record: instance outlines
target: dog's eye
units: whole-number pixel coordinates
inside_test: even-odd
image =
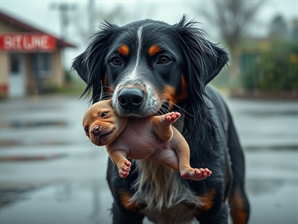
[[[112,59],[111,57],[110,63],[114,65],[115,66],[120,66],[122,63],[122,61],[120,57],[113,57]]]
[[[103,118],[109,113],[107,112],[102,112],[100,115],[101,118]]]
[[[166,56],[162,56],[160,57],[159,58],[157,64],[167,64],[172,61],[170,57]]]
[[[88,126],[84,128],[84,130],[87,134],[89,131],[89,127]]]

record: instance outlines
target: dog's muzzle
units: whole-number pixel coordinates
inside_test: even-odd
[[[120,116],[129,116],[142,117],[151,116],[157,113],[160,108],[162,103],[157,93],[153,87],[149,84],[141,80],[134,80],[133,83],[129,81],[119,84],[115,89],[112,96],[112,106],[116,112]]]
[[[138,88],[124,88],[120,90],[118,96],[118,102],[119,104],[123,109],[133,111],[140,108],[144,100],[144,91]]]

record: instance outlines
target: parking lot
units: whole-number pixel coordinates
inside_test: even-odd
[[[0,102],[0,210],[0,223],[6,224],[61,223],[111,223],[110,210],[112,197],[108,189],[105,176],[108,155],[104,148],[94,146],[90,143],[85,135],[81,124],[83,115],[89,105],[88,100],[80,99],[76,96],[46,96],[6,100]],[[298,150],[297,146],[298,114],[298,103],[293,101],[260,101],[236,99],[225,97],[232,112],[241,140],[246,152],[247,170],[247,189],[252,209],[250,224],[298,224]]]

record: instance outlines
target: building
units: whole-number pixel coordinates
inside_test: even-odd
[[[4,14],[1,10],[0,15],[0,97],[19,97],[41,93],[45,86],[52,86],[61,87],[64,83],[64,70],[62,64],[62,50],[67,47],[75,47],[75,46],[61,39],[42,31],[7,14]]]

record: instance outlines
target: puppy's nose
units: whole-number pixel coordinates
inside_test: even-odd
[[[99,126],[95,126],[92,130],[93,131],[91,131],[94,136],[99,136],[101,131]]]
[[[128,110],[133,110],[137,109],[142,105],[144,98],[144,93],[141,89],[137,88],[122,88],[124,89],[120,90],[118,97],[118,101],[121,107]]]

